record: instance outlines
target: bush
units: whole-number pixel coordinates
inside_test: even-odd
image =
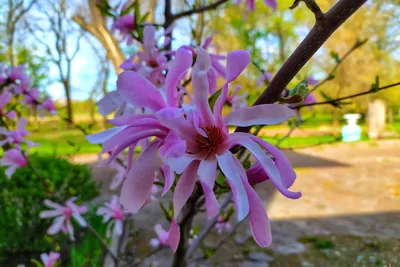
[[[4,171],[0,170],[0,266],[17,266],[11,260],[18,260],[20,264],[31,258],[36,257],[39,253],[56,249],[60,242],[65,242],[66,238],[62,235],[51,236],[45,235],[51,220],[39,219],[39,213],[45,209],[49,209],[42,203],[46,198],[61,203],[73,196],[79,197],[77,203],[91,200],[99,194],[97,186],[91,178],[90,172],[87,166],[71,164],[66,160],[49,156],[30,156],[29,160],[31,164],[37,171],[37,173],[27,166],[17,170],[9,181],[5,176]]]

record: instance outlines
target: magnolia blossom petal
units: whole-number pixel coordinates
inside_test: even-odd
[[[156,45],[156,41],[155,37],[156,27],[155,29],[154,25],[148,24],[146,25],[145,26],[143,32],[143,47],[146,52],[149,51],[151,51]]]
[[[242,182],[241,175],[240,176],[241,171],[238,168],[238,161],[236,157],[228,150],[221,154],[217,156],[218,163],[222,171],[225,175],[228,182],[232,190],[234,196],[236,208],[238,215],[238,221],[243,220],[248,214],[250,209],[248,200],[244,186]]]
[[[47,232],[49,235],[53,235],[59,232],[65,220],[65,218],[64,216],[60,216],[55,219],[49,228]]]
[[[264,125],[271,125],[280,123],[286,120],[294,115],[294,111],[286,105],[272,104],[264,104],[250,107],[242,108],[232,112],[223,118],[223,123],[230,125],[241,126]]]
[[[211,95],[215,93],[216,91],[217,81],[217,77],[215,71],[212,69],[210,69],[207,74],[207,76],[209,83],[209,92]]]
[[[175,171],[177,174],[181,174],[193,160],[195,160],[196,159],[192,156],[186,153],[181,156],[181,157],[176,158],[174,157],[166,158],[165,157],[164,162],[170,166],[171,170]]]
[[[118,91],[112,91],[105,95],[102,99],[97,102],[98,110],[98,111],[101,115],[105,116],[111,113],[121,107],[124,102],[123,98],[120,95]]]
[[[101,144],[105,142],[111,138],[127,128],[129,126],[121,126],[117,127],[111,128],[95,134],[91,134],[86,136],[86,138],[90,143],[95,144]]]
[[[121,236],[123,232],[123,228],[122,221],[120,220],[116,220],[115,222],[114,229],[114,233],[119,236]]]
[[[215,217],[219,212],[220,206],[213,191],[214,186],[217,174],[217,161],[214,157],[213,159],[201,161],[199,166],[198,173],[204,193],[206,205],[207,215],[209,219]]]
[[[87,224],[84,218],[78,213],[75,213],[71,216],[81,225],[79,226],[86,227],[87,225]]]
[[[176,52],[174,60],[170,64],[168,71],[165,82],[165,88],[166,88],[168,104],[171,106],[176,106],[176,101],[175,96],[177,92],[177,87],[180,81],[183,77],[192,64],[192,53],[187,49],[183,48],[179,48]]]
[[[54,202],[47,199],[45,201],[44,199],[44,204],[48,207],[55,209],[61,209],[65,208],[63,206],[59,204]]]
[[[277,6],[277,1],[275,0],[264,0],[264,3],[268,6],[274,10],[276,10]]]
[[[176,186],[173,197],[174,215],[175,220],[192,193],[194,189],[195,184],[197,180],[197,172],[199,165],[199,161],[194,161],[187,167],[179,179]]]
[[[237,50],[230,52],[227,56],[227,73],[226,82],[229,83],[236,79],[240,74],[247,66],[250,62],[250,53],[246,50]]]
[[[250,213],[249,211],[250,219],[250,225],[253,236],[256,242],[262,247],[266,247],[270,245],[272,241],[272,237],[270,224],[263,203],[255,191],[250,185],[244,177],[241,178],[245,187],[249,202],[250,206]]]
[[[163,196],[169,191],[173,184],[174,180],[174,174],[173,172],[167,164],[163,164],[160,166],[160,170],[164,178],[164,188],[162,193],[162,197]]]
[[[133,164],[123,184],[121,191],[121,196],[120,201],[127,210],[135,214],[145,203],[149,197],[154,180],[155,176],[154,176],[157,166],[156,154],[158,145],[158,141],[154,141],[149,146],[142,154]]]
[[[208,102],[209,84],[207,77],[208,70],[209,70],[211,65],[211,61],[209,55],[203,48],[199,47],[197,49],[197,59],[192,71],[193,96],[193,101],[202,119],[205,124],[210,124],[213,120],[213,116]]]
[[[156,114],[157,119],[159,120],[161,124],[177,133],[179,135],[184,139],[190,139],[188,140],[194,139],[197,135],[197,131],[189,121],[184,118],[183,114],[181,109],[175,108],[166,108],[159,110]]]
[[[171,223],[170,229],[168,233],[168,240],[169,244],[173,251],[174,252],[177,250],[180,238],[180,229],[178,225],[175,220],[174,218]]]
[[[56,210],[50,210],[42,211],[39,215],[40,218],[50,218],[58,216],[63,214],[63,211],[58,209]]]
[[[135,72],[131,71],[125,71],[118,76],[117,85],[118,90],[121,95],[130,103],[135,106],[144,107],[156,111],[166,106],[165,105],[163,98],[158,88],[154,86],[151,82],[139,74]]]
[[[270,178],[270,179],[277,189],[285,196],[289,198],[296,199],[301,197],[301,192],[294,192],[290,191],[284,186],[279,172],[272,159],[265,154],[256,142],[254,142],[251,138],[244,136],[241,134],[234,134],[236,133],[230,135],[230,147],[237,145],[241,145],[245,147],[254,155]]]
[[[15,165],[11,165],[6,169],[5,173],[8,179],[10,179],[15,172],[19,166],[14,164]]]

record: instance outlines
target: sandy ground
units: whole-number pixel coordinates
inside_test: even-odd
[[[365,142],[346,144],[342,143],[292,151],[285,151],[296,170],[299,177],[291,189],[302,192],[303,197],[298,200],[287,199],[279,194],[271,191],[271,186],[266,183],[259,185],[257,189],[265,204],[269,217],[272,221],[273,243],[268,249],[258,250],[260,255],[250,255],[243,250],[241,243],[246,242],[250,235],[249,227],[245,223],[239,228],[239,233],[229,245],[219,251],[212,263],[199,263],[192,266],[268,266],[274,262],[273,254],[291,254],[302,253],[307,249],[307,245],[298,241],[301,237],[313,235],[345,235],[394,239],[400,238],[400,140],[386,140],[388,141]],[[163,220],[158,203],[150,203],[135,218],[135,225],[141,229],[138,240],[140,244],[153,237],[152,226],[157,223],[161,223],[167,226]],[[103,183],[102,192],[106,199],[110,194],[107,187],[113,171],[107,168],[98,168],[94,162],[98,156],[82,155],[73,159],[76,163],[91,163],[95,179]],[[170,251],[164,250],[158,255],[157,260],[161,266],[170,266]],[[207,242],[215,243],[219,236],[213,234]],[[201,218],[195,222],[201,225],[205,219]],[[306,266],[318,266],[308,262]],[[162,201],[168,202],[168,197]],[[276,266],[286,266],[284,263]]]

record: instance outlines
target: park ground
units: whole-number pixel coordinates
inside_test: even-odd
[[[335,267],[358,266],[400,266],[400,167],[400,140],[396,139],[372,141],[368,140],[355,143],[338,143],[336,136],[327,125],[320,127],[306,127],[295,132],[294,137],[283,143],[283,147],[296,147],[285,151],[299,176],[291,189],[301,191],[303,195],[299,200],[290,200],[273,191],[268,183],[260,184],[257,189],[265,204],[272,225],[273,243],[269,248],[260,248],[252,240],[248,222],[239,226],[237,235],[227,240],[226,244],[211,258],[206,262],[201,260],[190,264],[194,266],[268,266],[274,267],[299,266],[331,266]],[[159,207],[159,203],[153,202],[146,206],[135,218],[135,225],[142,231],[135,237],[133,250],[140,255],[148,252],[148,240],[154,236],[152,226],[160,222],[167,228]],[[79,163],[91,164],[94,178],[102,183],[102,193],[105,198],[109,195],[108,184],[113,174],[113,170],[96,166],[97,155],[85,152],[78,155],[69,156],[70,160]],[[145,267],[152,262],[154,266],[169,266],[171,252],[167,248],[143,263]],[[284,129],[275,127],[268,130],[271,135],[266,138],[272,142],[285,134]],[[223,236],[213,234],[206,240],[205,245],[215,246]],[[199,225],[204,224],[205,219],[201,218],[195,223]],[[168,196],[161,201],[168,203]],[[64,132],[53,134],[62,136]]]

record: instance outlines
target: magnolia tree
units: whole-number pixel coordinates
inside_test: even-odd
[[[98,102],[99,114],[115,116],[109,120],[113,127],[87,137],[88,142],[102,145],[101,164],[115,168],[117,172],[111,184],[111,190],[121,190],[121,195],[116,195],[96,211],[107,225],[107,237],[118,236],[112,240],[121,244],[108,244],[84,218],[87,208],[74,203],[74,197],[61,204],[46,200],[44,204],[51,209],[43,211],[39,216],[45,220],[53,219],[47,234],[65,233],[74,241],[73,221],[80,227],[85,227],[94,233],[112,261],[111,265],[136,266],[164,247],[170,247],[173,255],[172,266],[186,266],[198,248],[204,248],[202,241],[212,230],[230,237],[238,228],[230,226],[233,213],[239,223],[248,218],[253,239],[260,247],[267,247],[273,242],[270,225],[263,203],[253,186],[266,181],[274,186],[278,192],[290,199],[299,199],[302,193],[289,190],[295,181],[296,175],[289,161],[277,147],[256,136],[263,126],[281,123],[296,115],[298,124],[303,121],[300,115],[301,108],[320,104],[343,105],[342,100],[389,88],[399,84],[380,87],[376,84],[366,91],[355,95],[318,102],[310,92],[332,78],[333,74],[320,81],[309,77],[290,90],[285,87],[336,29],[352,15],[367,0],[341,0],[324,14],[314,0],[296,0],[291,8],[295,8],[302,1],[315,16],[316,24],[275,75],[260,68],[259,85],[265,84],[266,88],[252,106],[248,107],[245,94],[238,94],[241,87],[236,80],[252,61],[247,50],[231,51],[225,55],[215,54],[211,36],[198,46],[184,45],[172,50],[174,23],[181,18],[223,7],[229,0],[222,0],[179,13],[172,13],[171,0],[166,0],[164,7],[165,22],[161,25],[146,23],[139,13],[139,1],[128,2],[120,7],[116,13],[112,13],[109,4],[101,5],[114,20],[112,30],[122,42],[139,44],[141,49],[126,59],[120,67],[124,70],[118,77],[115,89]],[[0,75],[0,85],[3,89],[0,99],[2,145],[5,150],[0,164],[7,166],[7,176],[11,176],[15,169],[29,164],[26,154],[33,143],[25,140],[28,133],[24,128],[26,120],[16,113],[11,102],[26,104],[39,110],[54,113],[54,106],[50,99],[40,100],[37,89],[29,89],[29,82],[21,67],[10,68],[2,67]],[[170,226],[167,230],[158,224],[154,226],[155,233],[148,241],[153,250],[141,257],[126,257],[123,250],[114,248],[124,248],[130,233],[128,222],[140,215],[140,210],[147,204],[169,193],[173,194],[170,208],[160,205]],[[193,230],[193,219],[204,211],[208,220],[201,232]],[[43,267],[54,266],[59,258],[59,253],[42,254]],[[245,7],[245,12],[257,12],[255,1],[235,1]],[[198,259],[205,259],[225,244],[224,240]],[[278,4],[273,0],[264,0],[265,4],[273,10]],[[20,143],[27,143],[27,151],[21,148]],[[220,87],[217,81],[222,79],[224,83]],[[254,125],[256,130],[250,133]]]

